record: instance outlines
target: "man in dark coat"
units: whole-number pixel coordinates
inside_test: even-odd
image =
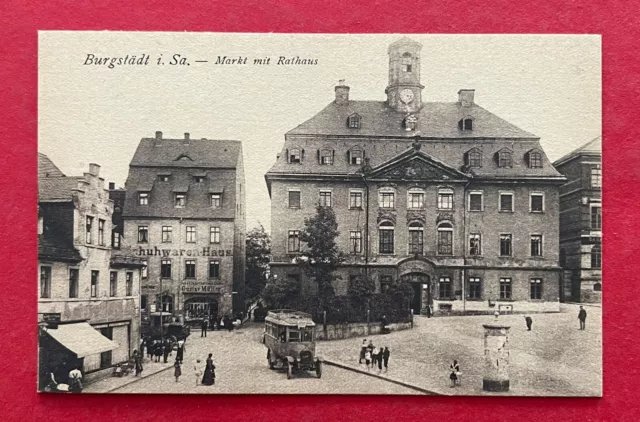
[[[385,369],[385,373],[388,369],[388,363],[390,356],[390,351],[388,347],[385,347],[382,353],[382,356]]]
[[[201,337],[207,337],[208,321],[208,319],[207,318],[203,318],[201,325]]]
[[[525,319],[526,324],[528,332],[529,331],[531,331],[532,327],[532,318],[530,316],[526,316]]]
[[[168,363],[168,358],[170,353],[172,349],[172,346],[170,342],[166,341],[165,340],[165,344],[163,346],[163,357],[164,363]]]
[[[586,319],[587,317],[587,313],[583,306],[580,306],[579,315],[578,313],[578,318],[580,322],[580,330],[585,330]]]

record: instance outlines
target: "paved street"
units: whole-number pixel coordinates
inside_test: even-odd
[[[87,386],[85,392],[144,393],[248,394],[252,393],[273,394],[422,394],[418,391],[365,375],[327,365],[323,367],[322,379],[317,379],[315,373],[301,374],[288,381],[284,372],[268,369],[266,358],[266,347],[260,342],[263,328],[261,324],[252,324],[235,332],[209,332],[207,339],[200,337],[199,330],[193,332],[187,343],[183,373],[179,383],[175,383],[172,364],[147,364],[144,371],[161,365],[169,368],[119,388],[117,386],[132,380],[132,376],[121,379],[108,378]],[[207,353],[212,353],[216,369],[216,384],[212,386],[195,386],[194,366],[196,357],[202,361],[197,367],[203,371]]]

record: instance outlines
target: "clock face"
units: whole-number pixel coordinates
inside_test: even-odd
[[[400,92],[400,98],[403,103],[409,103],[413,100],[414,96],[413,91],[409,89],[405,89]]]

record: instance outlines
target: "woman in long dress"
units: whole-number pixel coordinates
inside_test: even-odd
[[[215,382],[215,366],[213,363],[212,358],[212,354],[210,353],[206,361],[206,365],[204,373],[202,380],[202,384],[205,385],[213,385]]]

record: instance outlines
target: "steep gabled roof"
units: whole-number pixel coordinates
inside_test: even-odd
[[[377,101],[349,101],[345,104],[339,104],[332,102],[312,118],[286,133],[286,136],[299,135],[365,136],[381,136],[410,137],[418,134],[425,138],[451,139],[470,138],[520,138],[533,139],[537,137],[504,120],[476,104],[464,107],[458,102],[447,103],[443,102],[424,103],[422,109],[415,114],[418,120],[416,130],[407,132],[402,125],[407,113],[399,112],[387,106],[387,102]],[[460,119],[469,116],[474,119],[473,130],[465,131],[459,129],[458,123]],[[347,127],[347,118],[355,112],[361,117],[360,128],[354,129]]]
[[[83,179],[81,177],[54,177],[50,178],[39,178],[38,183],[38,202],[69,202],[73,201],[74,192],[78,187],[78,181]]]
[[[42,260],[69,262],[79,262],[83,259],[77,249],[72,245],[68,245],[64,244],[57,239],[40,235],[38,241],[38,258]]]
[[[64,173],[53,163],[49,157],[42,153],[38,153],[38,177],[39,179],[47,177],[65,177]]]
[[[240,141],[224,140],[191,139],[187,142],[183,139],[163,139],[157,144],[155,138],[142,138],[131,162],[130,166],[149,166],[160,167],[165,166],[199,168],[236,168],[241,152],[241,145]],[[181,160],[180,157],[189,157]]]

